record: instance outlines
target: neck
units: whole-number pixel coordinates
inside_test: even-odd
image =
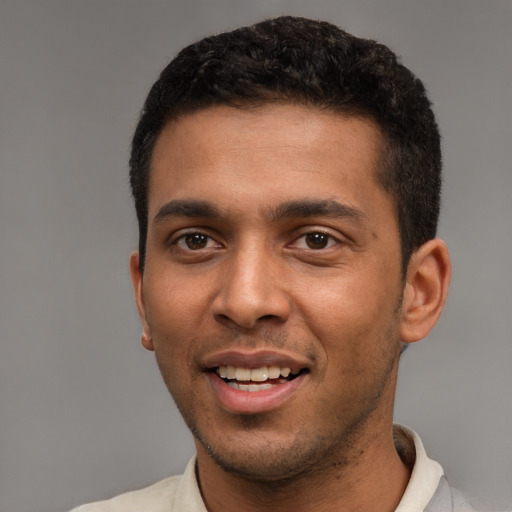
[[[242,510],[249,512],[258,512],[285,509],[301,512],[313,510],[344,512],[361,512],[377,510],[384,512],[391,512],[395,510],[406,488],[410,475],[410,469],[403,464],[394,446],[392,426],[390,421],[387,429],[363,433],[359,432],[357,439],[351,439],[347,445],[352,447],[349,454],[347,448],[336,457],[331,457],[329,463],[315,471],[284,480],[264,481],[244,478],[227,473],[216,465],[202,448],[198,445],[198,476],[204,501],[209,512],[232,512]]]

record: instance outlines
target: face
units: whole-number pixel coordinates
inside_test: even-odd
[[[399,331],[402,285],[399,235],[393,201],[375,182],[380,134],[372,122],[293,105],[270,105],[246,110],[215,106],[170,122],[159,137],[154,150],[150,179],[147,251],[144,275],[139,274],[137,255],[132,255],[131,270],[147,348],[154,350],[163,378],[196,440],[199,461],[207,458],[232,473],[263,479],[283,478],[348,458],[357,431],[369,438],[391,420],[397,362],[400,350]]]

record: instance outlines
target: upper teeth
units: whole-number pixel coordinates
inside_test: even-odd
[[[219,366],[217,372],[221,378],[234,379],[241,381],[263,382],[269,379],[276,379],[281,376],[285,378],[289,376],[291,372],[290,368],[274,366],[265,366],[254,369],[230,366]]]

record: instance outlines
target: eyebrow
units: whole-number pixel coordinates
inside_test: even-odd
[[[268,210],[268,217],[275,222],[292,218],[300,218],[317,217],[321,216],[335,218],[344,218],[359,221],[367,219],[367,215],[361,210],[334,200],[321,200],[303,199],[288,201],[280,204]],[[163,221],[170,218],[180,217],[187,218],[210,218],[214,219],[222,217],[219,209],[212,203],[205,200],[184,199],[170,200],[160,208],[154,218],[155,223]]]
[[[301,200],[295,200],[283,203],[274,208],[270,212],[270,217],[275,221],[283,220],[289,218],[302,218],[321,216],[335,218],[347,218],[353,220],[360,221],[368,219],[367,215],[361,210],[334,200],[318,200],[305,199]]]
[[[207,201],[201,200],[183,199],[185,200],[172,200],[160,207],[154,218],[155,223],[174,217],[199,218],[217,218],[221,216],[216,206]]]

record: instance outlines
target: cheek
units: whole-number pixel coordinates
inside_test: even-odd
[[[366,331],[374,325],[379,311],[382,307],[382,301],[377,298],[375,291],[368,290],[363,281],[359,280],[354,283],[349,280],[342,281],[337,284],[332,280],[326,287],[315,293],[315,287],[309,287],[300,300],[301,314],[308,319],[308,323],[324,335],[345,336]]]
[[[174,333],[188,336],[194,333],[200,323],[204,322],[205,312],[209,312],[208,297],[203,281],[196,279],[185,278],[176,273],[171,273],[164,268],[160,271],[154,272],[154,276],[147,280],[147,286],[144,292],[148,320],[155,332],[161,332],[166,336]]]
[[[197,312],[198,306],[189,293],[177,293],[178,287],[159,286],[158,288],[153,286],[150,293],[145,294],[147,320],[151,331],[157,361],[161,371],[167,383],[176,377],[186,373],[192,361],[191,348],[194,344],[192,341],[198,334],[200,319]]]
[[[319,340],[327,359],[336,361],[336,367],[342,371],[351,373],[359,370],[361,361],[370,360],[383,350],[389,350],[389,343],[396,337],[389,332],[398,333],[396,311],[399,300],[396,286],[371,286],[370,282],[360,279],[347,279],[337,284],[330,282],[328,290],[318,294],[311,293],[312,287],[309,287],[309,293],[304,295],[300,303],[301,312],[314,336]]]

